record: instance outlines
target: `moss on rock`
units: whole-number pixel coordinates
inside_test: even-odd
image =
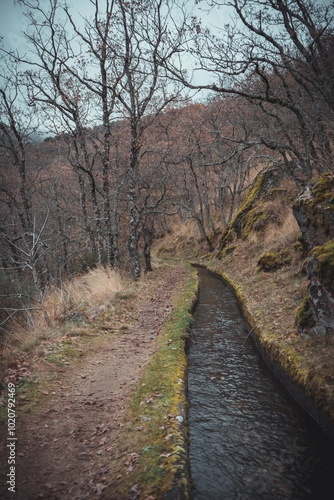
[[[226,228],[222,235],[219,248],[220,253],[226,246],[232,242],[235,233],[239,239],[242,234],[244,222],[245,217],[251,209],[254,202],[259,196],[261,192],[263,184],[264,177],[264,173],[260,173],[256,178],[254,183],[240,208],[235,216],[231,222]]]
[[[302,232],[300,232],[297,239],[296,245],[296,249],[300,249],[301,253],[305,258],[308,254],[308,246],[307,242],[304,237]]]
[[[310,299],[310,308],[313,312],[314,323],[311,325],[314,333],[318,335],[329,334],[334,335],[334,268],[334,238],[321,245],[316,246],[310,253],[307,263],[307,273],[309,280],[308,288]],[[304,327],[301,321],[299,322],[300,328]]]
[[[270,214],[266,213],[264,205],[260,205],[255,207],[248,212],[244,217],[243,226],[241,234],[241,238],[243,239],[247,238],[252,231],[259,232],[263,232],[265,228],[266,228],[271,217]]]
[[[330,173],[323,175],[315,180],[310,186],[311,190],[311,196],[308,203],[311,206],[321,205],[328,208],[333,207],[334,209],[334,175]]]
[[[315,325],[314,313],[311,302],[311,299],[309,295],[307,295],[298,307],[296,311],[296,324],[299,328],[303,329],[307,328],[311,328]]]
[[[315,271],[319,279],[324,285],[328,287],[333,285],[334,275],[334,239],[327,241],[324,245],[313,248],[312,254],[316,259],[316,267]]]
[[[258,233],[264,231],[270,222],[276,219],[268,207],[274,200],[283,198],[286,204],[287,194],[287,190],[278,188],[284,176],[281,170],[277,168],[271,168],[257,175],[254,182],[246,195],[242,204],[236,215],[225,229],[222,235],[218,249],[218,258],[224,257],[223,249],[232,243],[235,238],[241,239],[245,239],[254,231]]]
[[[284,266],[289,264],[291,261],[291,256],[288,249],[282,249],[278,251],[267,252],[263,253],[258,261],[258,269],[264,272],[271,272],[276,270]]]
[[[328,240],[334,237],[334,177],[331,173],[318,178],[311,183],[297,199],[293,208],[293,212],[302,232],[303,244],[309,250],[317,246],[321,246]]]

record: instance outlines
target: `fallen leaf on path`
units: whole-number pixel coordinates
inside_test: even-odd
[[[106,485],[101,484],[103,483],[99,483],[95,485],[92,488],[93,491],[100,495],[106,487]]]
[[[136,463],[139,457],[139,454],[135,453],[132,453],[128,455],[128,458],[126,462],[125,463],[128,467],[128,471],[132,471],[136,467]]]

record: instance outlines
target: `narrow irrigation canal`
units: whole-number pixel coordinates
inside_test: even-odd
[[[194,500],[264,499],[268,500],[289,499],[307,499],[322,500],[334,498],[334,454],[332,442],[314,427],[285,394],[279,383],[271,375],[257,353],[251,339],[247,337],[249,329],[243,318],[232,290],[220,279],[204,270],[200,270],[200,295],[191,331],[188,352],[189,373],[188,380],[190,455],[190,468]]]

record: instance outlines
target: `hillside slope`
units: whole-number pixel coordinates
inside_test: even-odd
[[[313,234],[320,234],[323,227],[326,213],[326,227],[322,234],[323,241],[307,242],[295,217],[298,193],[295,186],[276,169],[258,175],[231,222],[216,239],[215,250],[210,254],[200,244],[194,245],[193,234],[190,238],[184,228],[174,232],[156,248],[157,254],[175,258],[180,256],[207,267],[221,275],[235,288],[251,328],[250,335],[254,336],[267,359],[288,380],[288,384],[302,389],[304,399],[316,403],[314,418],[323,420],[323,427],[330,428],[334,420],[334,371],[333,366],[334,346],[330,302],[334,298],[331,294],[333,271],[332,219],[333,213],[333,178],[329,176],[319,179],[306,191],[309,202],[308,220],[303,219],[307,227],[312,227]],[[328,306],[326,320],[329,327],[315,328],[324,319],[319,304],[318,296],[325,296]],[[316,270],[314,279],[321,287],[312,293],[311,268]],[[325,283],[320,283],[321,273],[325,276]],[[313,293],[314,300],[309,301]],[[316,415],[319,408],[320,417]]]

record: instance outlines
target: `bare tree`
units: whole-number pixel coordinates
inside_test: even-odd
[[[167,61],[178,48],[180,41],[180,31],[176,30],[173,38],[169,26],[172,2],[166,4],[161,0],[140,2],[119,2],[118,45],[114,53],[114,71],[119,79],[116,96],[119,104],[119,108],[129,125],[130,143],[127,168],[128,194],[129,204],[129,229],[128,248],[133,278],[138,279],[141,273],[139,253],[139,230],[141,223],[142,210],[138,194],[140,170],[140,166],[147,147],[145,143],[145,131],[152,127],[157,117],[169,103],[176,99],[180,93],[180,88],[172,88],[161,60]]]
[[[169,68],[172,75],[191,88],[206,89],[223,94],[232,94],[255,104],[263,123],[259,128],[258,137],[266,147],[279,152],[289,172],[300,182],[310,177],[313,170],[331,169],[333,163],[330,137],[332,132],[333,96],[333,21],[334,5],[308,0],[232,0],[227,2],[213,0],[210,5],[227,8],[232,15],[224,27],[214,33],[201,25],[198,19],[193,20],[193,43],[188,48],[196,58],[195,68],[206,72],[212,83],[196,85],[189,80],[176,59]]]
[[[113,182],[115,163],[112,159],[113,119],[121,117],[128,121],[130,138],[126,175],[128,190],[128,204],[129,226],[128,248],[134,280],[140,277],[140,263],[138,245],[138,229],[140,225],[140,211],[137,205],[138,174],[143,153],[143,134],[170,101],[181,91],[170,83],[162,61],[166,62],[178,50],[182,40],[184,19],[176,27],[174,2],[164,2],[160,0],[147,0],[143,2],[125,2],[121,0],[91,1],[92,17],[78,21],[70,7],[58,0],[50,0],[47,8],[36,0],[21,0],[20,3],[28,9],[26,15],[31,24],[24,34],[32,50],[33,58],[16,57],[31,68],[26,73],[30,80],[30,97],[32,103],[38,103],[53,125],[67,130],[72,138],[77,167],[88,179],[98,235],[98,253],[100,262],[105,241],[109,263],[112,267],[117,265],[118,250],[115,246],[118,234],[116,210],[110,203],[118,203],[119,186]],[[88,147],[86,130],[89,123],[96,121],[102,124],[93,144]],[[101,166],[103,207],[100,208],[96,193],[100,192],[95,174],[97,160]],[[54,114],[51,120],[51,109]]]
[[[114,2],[105,2],[105,12],[99,12],[99,1],[93,2],[93,20],[83,19],[79,28],[67,6],[56,0],[50,0],[48,9],[36,1],[22,0],[20,3],[29,9],[26,14],[30,24],[24,34],[34,56],[28,59],[18,55],[18,60],[31,67],[26,73],[31,82],[29,95],[32,103],[38,103],[46,119],[46,124],[54,131],[65,131],[67,139],[71,138],[69,157],[73,166],[77,170],[81,193],[81,201],[87,229],[91,237],[90,224],[87,219],[86,199],[83,192],[84,178],[88,179],[90,198],[94,212],[94,220],[97,231],[97,243],[98,261],[102,264],[105,241],[109,266],[114,266],[114,251],[110,212],[109,179],[111,166],[110,161],[111,121],[114,104],[114,89],[116,84],[111,75],[107,76],[108,66],[108,39],[112,38],[110,22],[113,11]],[[96,162],[102,166],[102,190],[103,208],[100,208],[96,175]],[[88,127],[93,125],[96,120],[102,120],[102,130],[94,138],[86,132]]]
[[[262,168],[266,165],[277,162],[279,158],[278,154],[263,146],[257,135],[260,123],[253,107],[246,101],[242,102],[234,96],[217,96],[209,102],[205,112],[207,126],[213,138],[212,146],[213,152],[211,165],[216,176],[216,205],[219,209],[223,223],[229,223],[241,200],[241,196],[251,183],[251,173]]]
[[[1,114],[0,131],[0,171],[1,181],[0,188],[1,220],[2,260],[6,266],[19,272],[29,269],[37,291],[42,292],[45,286],[45,279],[46,271],[43,260],[46,246],[44,241],[45,231],[48,215],[36,201],[35,193],[40,171],[38,164],[35,164],[35,169],[28,168],[28,152],[38,125],[33,109],[27,106],[24,82],[14,59],[8,56],[2,59],[0,79],[0,110]]]

